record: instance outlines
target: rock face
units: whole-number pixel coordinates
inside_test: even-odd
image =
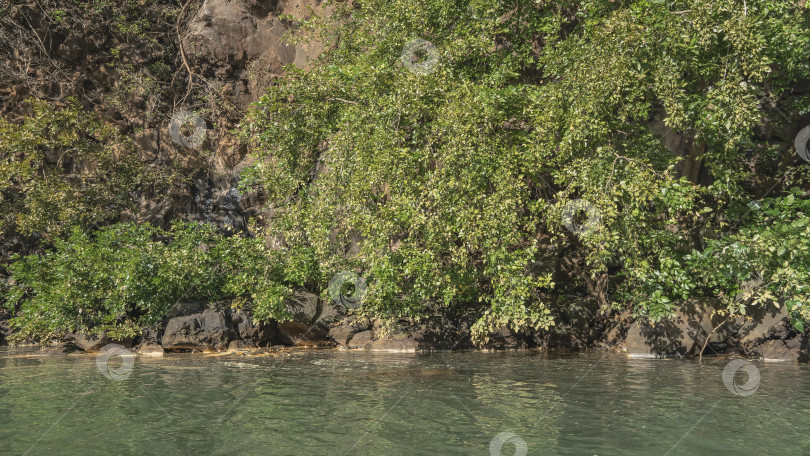
[[[710,317],[712,310],[709,305],[689,304],[682,307],[672,318],[666,319],[654,325],[644,321],[635,321],[628,329],[624,346],[629,357],[679,357],[699,354],[708,336],[709,340],[704,354],[715,352],[734,352],[753,357],[760,357],[768,361],[795,361],[803,358],[803,337],[790,327],[788,312],[783,308],[774,306],[769,308],[755,307],[750,309],[746,318],[727,319],[721,316]]]
[[[716,331],[712,332],[723,320],[718,316],[710,317],[713,309],[707,305],[698,303],[687,303],[678,310],[674,316],[654,324],[644,321],[637,321],[631,325],[627,332],[625,344],[625,349],[629,357],[679,357],[698,354],[707,338],[711,335],[708,343],[721,343],[734,333],[733,325],[725,324]]]
[[[142,345],[137,348],[137,353],[144,356],[159,357],[163,357],[165,350],[161,345],[151,343],[147,343]]]
[[[244,310],[234,310],[226,307],[214,308],[199,308],[207,303],[180,303],[173,308],[165,322],[165,328],[162,336],[161,345],[168,350],[224,350],[230,348],[232,342],[239,342],[233,348],[239,348],[269,346],[278,342],[281,338],[276,323],[260,324],[254,322],[251,312]]]
[[[281,344],[302,346],[323,345],[326,341],[327,330],[319,325],[301,323],[294,321],[289,322],[283,322],[278,324],[278,340]]]
[[[800,352],[802,343],[802,338],[801,336],[788,340],[772,339],[764,342],[755,349],[755,353],[761,357],[766,362],[794,362],[799,360],[801,356]]]
[[[274,338],[277,334],[277,329],[275,324],[267,324],[259,325],[254,323],[251,314],[244,310],[237,310],[230,313],[231,321],[239,336],[245,346],[263,346],[272,344]]]
[[[323,302],[317,294],[302,290],[298,290],[294,294],[292,299],[286,303],[287,310],[293,315],[293,321],[278,323],[279,341],[286,345],[322,345],[328,342],[327,334],[331,325],[341,318],[341,311],[330,301]]]
[[[329,329],[328,337],[336,342],[339,346],[350,349],[362,349],[366,350],[408,352],[434,350],[464,349],[472,347],[467,322],[449,319],[445,317],[432,317],[418,324],[402,324],[389,333],[384,332],[379,321],[373,322],[366,320],[356,321],[350,318],[344,320]],[[519,348],[514,345],[505,348]]]
[[[312,0],[276,1],[238,0],[206,0],[189,23],[183,42],[185,52],[191,64],[205,74],[230,82],[229,91],[240,106],[244,107],[255,101],[272,79],[284,73],[284,66],[293,63],[300,68],[308,68],[308,63],[322,52],[323,46],[316,42],[290,45],[283,38],[290,30],[290,24],[278,18],[284,14],[299,19],[308,18],[310,9],[322,12],[320,1]]]
[[[103,334],[99,336],[94,336],[77,333],[71,333],[66,336],[66,340],[70,342],[85,352],[97,352],[106,345],[114,343],[126,347],[131,347],[134,339],[131,337],[121,340],[115,340],[110,338]]]
[[[162,339],[162,346],[169,350],[190,350],[194,349],[223,350],[227,348],[230,341],[237,339],[238,335],[226,318],[225,312],[221,310],[207,309],[200,314],[176,317],[169,320],[166,326]]]
[[[789,320],[789,315],[787,311],[784,307],[771,307],[769,308],[754,308],[749,311],[750,320],[739,320],[737,324],[739,328],[736,333],[739,343],[744,346],[752,345],[769,337],[776,336],[775,332],[782,332]]]

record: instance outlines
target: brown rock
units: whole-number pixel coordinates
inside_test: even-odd
[[[680,307],[673,317],[662,320],[654,324],[644,321],[636,321],[628,328],[625,344],[625,349],[629,357],[678,357],[699,354],[708,336],[710,344],[724,342],[736,329],[733,324],[725,323],[714,332],[711,331],[723,321],[723,317],[717,316],[711,317],[712,307],[704,303],[689,302]]]
[[[355,334],[351,337],[347,343],[347,347],[350,349],[363,349],[370,350],[372,347],[372,343],[374,340],[374,334],[372,330],[367,330]]]
[[[789,344],[782,340],[775,339],[766,341],[756,348],[757,353],[761,356],[765,362],[791,362],[799,360],[800,350],[798,344]]]
[[[161,343],[164,348],[170,350],[224,350],[232,340],[237,339],[237,334],[226,319],[225,312],[221,310],[205,309],[202,313],[172,318],[167,322]]]
[[[783,307],[778,308],[771,306],[767,308],[750,308],[748,314],[749,319],[739,321],[740,326],[737,335],[739,341],[743,346],[753,344],[763,339],[773,332],[778,331],[788,323],[789,317],[787,310]]]
[[[381,337],[371,342],[370,348],[374,350],[405,352],[410,352],[417,351],[420,347],[419,342],[411,335],[399,332],[397,332],[389,336]]]
[[[309,325],[292,321],[294,322],[284,322],[278,324],[278,340],[285,345],[299,345],[303,346],[316,344],[320,344],[326,341],[326,333],[328,332],[321,327],[316,325]]]
[[[148,343],[142,345],[137,349],[137,353],[141,355],[146,356],[162,357],[164,354],[164,349],[161,345]]]
[[[117,344],[128,348],[132,346],[133,338],[131,337],[121,340],[115,340],[108,337],[104,334],[98,335],[88,335],[80,333],[71,333],[66,336],[67,340],[75,345],[82,350],[88,352],[97,352],[106,345],[111,344]]]
[[[337,343],[341,345],[346,345],[348,341],[357,331],[352,325],[342,324],[337,326],[330,329],[327,336],[332,339]]]
[[[254,322],[251,314],[244,310],[233,310],[230,315],[232,323],[238,333],[240,338],[245,342],[247,346],[263,346],[270,345],[277,336],[278,332],[275,322],[263,324],[259,324]]]

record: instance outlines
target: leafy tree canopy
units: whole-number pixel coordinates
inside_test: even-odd
[[[563,285],[539,266],[548,251],[568,250],[585,264],[578,278],[605,307],[626,308],[656,320],[671,313],[677,298],[734,296],[741,282],[757,275],[780,283],[766,288],[774,300],[786,300],[798,314],[806,315],[808,256],[806,194],[790,187],[808,188],[806,163],[800,168],[760,127],[784,127],[788,117],[807,110],[807,100],[789,95],[797,80],[808,77],[809,14],[795,1],[746,0],[404,1],[332,2],[332,14],[299,24],[330,47],[307,73],[293,68],[269,90],[242,128],[260,160],[245,174],[244,185],[262,185],[270,192],[275,215],[269,228],[291,247],[312,247],[328,271],[361,271],[369,283],[361,312],[379,316],[418,318],[444,306],[469,309],[481,316],[474,328],[479,340],[503,324],[518,330],[551,326],[550,304]],[[702,165],[706,179],[686,175],[679,157],[663,144],[662,130],[677,134],[688,144],[689,159]],[[566,229],[566,208],[579,199],[600,219],[573,233]],[[780,183],[768,194],[760,188],[771,180]],[[765,196],[771,198],[754,210],[748,204]],[[744,244],[746,250],[735,256],[727,248]]]

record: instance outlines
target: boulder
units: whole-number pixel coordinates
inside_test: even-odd
[[[252,345],[257,347],[271,345],[274,339],[277,338],[278,332],[276,323],[258,324],[254,322],[252,316],[248,311],[242,310],[231,310],[230,315],[231,321],[241,339],[245,342],[246,346]]]
[[[367,330],[355,334],[348,340],[347,344],[347,348],[352,349],[363,349],[370,350],[372,347],[372,343],[375,339],[374,336],[374,332],[371,330]]]
[[[296,290],[292,298],[286,302],[287,309],[293,316],[294,321],[305,324],[314,324],[325,327],[325,328],[339,320],[342,314],[341,309],[330,300],[325,302],[316,294],[303,290]]]
[[[168,350],[221,350],[226,349],[231,341],[237,339],[238,335],[226,317],[224,310],[205,309],[202,313],[171,318],[166,325],[162,339],[162,346]]]
[[[242,340],[234,340],[229,343],[228,347],[228,351],[243,350],[241,349],[253,348],[254,346]]]
[[[789,312],[782,306],[778,307],[772,306],[766,307],[765,306],[748,308],[748,318],[736,320],[739,328],[736,332],[736,336],[743,347],[750,346],[759,342],[783,330],[789,323]]]
[[[382,351],[407,352],[413,352],[419,350],[421,346],[420,342],[417,340],[418,334],[407,334],[396,330],[393,334],[376,338],[370,342],[370,349]],[[357,341],[358,345],[361,341]]]
[[[106,334],[103,333],[99,335],[89,335],[81,333],[70,333],[66,335],[66,340],[82,350],[86,352],[98,352],[100,349],[109,344],[117,344],[128,348],[132,347],[134,337],[129,337],[122,340],[117,340],[109,338]]]
[[[164,349],[161,345],[150,343],[145,343],[138,347],[137,353],[143,356],[162,357],[164,354]]]
[[[503,350],[524,348],[528,348],[529,345],[525,339],[508,328],[504,326],[497,331],[491,333],[489,341],[485,344],[484,348],[498,350]]]
[[[278,335],[277,339],[279,343],[286,345],[290,345],[307,346],[327,342],[326,336],[328,330],[318,325],[311,325],[293,321],[278,323]]]
[[[356,328],[348,324],[341,324],[337,326],[330,329],[327,335],[330,339],[334,340],[337,344],[342,345],[346,345],[349,339],[357,332],[358,332]]]
[[[800,338],[786,341],[778,339],[767,340],[757,347],[755,350],[758,355],[762,357],[765,362],[794,362],[799,360],[801,343]]]
[[[723,343],[738,330],[732,322],[725,323],[712,333],[713,329],[722,323],[724,318],[716,315],[711,317],[712,307],[706,304],[689,302],[678,309],[673,317],[664,319],[654,324],[643,320],[636,320],[628,329],[625,344],[625,349],[629,357],[645,358],[668,357],[679,357],[698,354],[703,346],[706,339],[710,334],[709,345]]]

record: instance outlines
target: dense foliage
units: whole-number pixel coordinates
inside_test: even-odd
[[[304,285],[302,277],[313,275],[312,264],[306,257],[267,251],[262,240],[240,236],[224,237],[211,225],[175,224],[168,232],[148,225],[117,224],[97,231],[91,236],[75,228],[65,240],[56,240],[54,250],[43,255],[30,255],[14,263],[10,268],[16,283],[8,297],[8,305],[20,311],[11,322],[17,339],[57,336],[73,330],[95,335],[102,332],[114,337],[132,336],[147,328],[154,328],[173,305],[182,299],[232,300],[238,306],[251,306],[258,320],[266,320],[271,316],[282,318],[288,316],[284,303],[292,292],[292,287]]]
[[[807,100],[788,97],[791,86],[808,75],[809,14],[795,2],[758,0],[607,1],[372,1],[334,4],[335,14],[303,24],[332,46],[310,73],[291,70],[287,78],[270,88],[244,129],[261,159],[246,177],[246,185],[261,184],[270,190],[278,215],[270,227],[290,245],[312,246],[329,270],[353,269],[366,275],[369,285],[362,310],[375,316],[418,317],[444,306],[467,307],[481,316],[475,327],[479,339],[504,324],[517,330],[548,327],[553,296],[566,291],[540,266],[548,252],[562,249],[585,265],[572,275],[607,309],[627,308],[656,320],[671,313],[678,298],[733,296],[743,281],[757,276],[776,281],[759,290],[760,296],[785,301],[799,314],[807,315],[806,276],[791,271],[807,271],[804,193],[780,193],[791,186],[806,186],[806,170],[796,171],[780,149],[758,131],[759,126],[781,127],[780,106],[795,114],[806,109]],[[571,234],[565,230],[564,211],[571,200],[585,200],[601,218],[595,228]],[[739,210],[763,195],[762,183],[769,174],[781,181],[772,198],[741,219]],[[688,145],[679,157],[664,145],[664,132]],[[727,247],[754,240],[744,255],[730,255]],[[357,254],[344,256],[346,244],[357,243]],[[421,51],[407,54],[416,38]]]
[[[0,205],[3,229],[46,237],[54,249],[42,255],[23,257],[10,267],[14,281],[6,296],[20,337],[43,337],[76,330],[126,335],[154,325],[177,299],[230,299],[253,308],[259,319],[291,317],[283,303],[295,287],[305,286],[327,298],[329,279],[338,272],[358,272],[368,286],[356,313],[374,318],[415,320],[449,310],[474,315],[473,334],[479,343],[504,327],[528,332],[553,326],[560,304],[586,295],[605,312],[626,311],[654,320],[669,316],[683,299],[716,300],[722,311],[738,315],[751,305],[786,305],[799,328],[810,316],[809,167],[789,149],[799,117],[810,110],[810,99],[793,91],[810,77],[810,15],[802,2],[789,0],[457,0],[332,2],[329,15],[296,24],[329,47],[308,72],[293,67],[271,87],[243,123],[242,134],[258,160],[244,173],[243,187],[261,186],[269,194],[272,217],[253,235],[225,237],[206,226],[178,225],[166,232],[147,225],[118,224],[88,234],[94,223],[113,222],[141,189],[168,181],[121,152],[127,144],[119,134],[76,108],[56,110],[40,103],[22,127],[0,122]],[[281,243],[281,249],[266,249],[264,237]]]
[[[74,225],[86,229],[95,225],[118,220],[124,211],[133,212],[141,196],[165,191],[180,178],[172,172],[171,166],[148,166],[136,152],[130,142],[111,125],[103,123],[94,115],[85,111],[74,101],[63,109],[57,109],[41,100],[32,100],[33,114],[26,117],[21,125],[0,120],[0,232],[7,236],[13,231],[27,236],[36,235],[48,240],[57,239]]]

